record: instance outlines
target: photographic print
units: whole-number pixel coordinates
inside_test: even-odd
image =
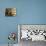
[[[5,11],[5,16],[16,16],[16,8],[6,8]]]
[[[19,32],[17,33],[21,33],[17,36],[19,37],[20,46],[22,43],[23,46],[27,44],[26,43],[30,45],[28,46],[30,46],[32,42],[38,42],[36,43],[41,42],[46,42],[46,25],[37,25],[25,24],[22,24],[18,25],[18,30]]]

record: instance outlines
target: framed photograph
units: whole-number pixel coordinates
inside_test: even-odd
[[[5,11],[5,16],[16,16],[16,8],[6,8]]]
[[[19,41],[23,40],[27,40],[36,41],[46,41],[46,25],[37,25],[25,24],[22,24],[18,25],[18,31],[19,35],[18,36],[20,40]]]

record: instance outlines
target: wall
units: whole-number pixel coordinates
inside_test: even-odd
[[[6,43],[7,45],[8,41],[7,37],[10,31],[11,32],[16,32],[17,33],[18,32],[17,28],[17,24],[46,24],[46,0],[3,0],[5,1],[1,0],[0,3],[0,44],[5,44]],[[5,7],[6,9],[8,7],[15,7],[17,11],[17,15],[14,17],[6,17],[3,15],[5,15],[3,11],[4,11]],[[16,38],[16,42],[17,44],[17,40]]]

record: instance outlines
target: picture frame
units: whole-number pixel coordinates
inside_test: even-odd
[[[5,16],[16,16],[16,8],[6,8],[5,11]]]

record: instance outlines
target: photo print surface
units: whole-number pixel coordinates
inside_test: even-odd
[[[5,16],[16,16],[16,8],[6,8],[5,11]]]
[[[46,25],[28,25],[24,24],[26,25],[20,25],[20,40],[25,40],[38,41],[46,41]]]

